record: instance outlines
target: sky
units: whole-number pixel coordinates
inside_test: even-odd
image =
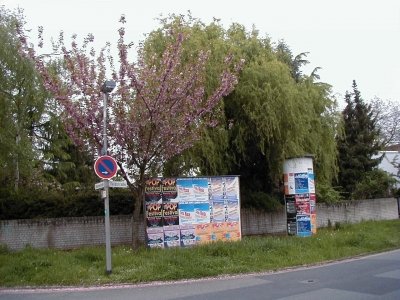
[[[39,26],[43,26],[45,31],[45,42],[50,41],[50,37],[57,38],[61,29],[67,37],[75,33],[82,37],[92,32],[100,49],[108,41],[115,45],[118,37],[117,30],[120,27],[118,21],[121,15],[125,15],[127,20],[127,32],[126,39],[137,44],[145,38],[145,34],[159,27],[158,17],[170,14],[186,14],[189,10],[193,16],[208,24],[216,17],[226,29],[233,23],[243,24],[250,31],[254,25],[261,37],[268,36],[274,42],[284,40],[295,55],[308,51],[309,64],[302,69],[305,74],[310,74],[315,67],[320,67],[320,81],[332,84],[332,93],[342,104],[345,91],[351,91],[352,81],[356,80],[358,87],[364,100],[369,101],[375,97],[400,103],[400,0],[248,0],[244,1],[230,0],[151,0],[144,1],[125,0],[41,0],[37,1],[27,0],[0,0],[0,4],[9,9],[23,8],[28,28],[35,29]]]

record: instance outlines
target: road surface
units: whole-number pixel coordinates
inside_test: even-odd
[[[248,300],[269,299],[291,300],[336,299],[366,300],[379,299],[400,299],[400,249],[394,251],[353,259],[346,260],[307,268],[301,268],[273,273],[266,273],[210,279],[136,285],[115,286],[84,288],[44,289],[0,289],[0,299],[17,300],[21,299],[28,300],[44,300],[57,299],[70,300],[74,299],[85,300],[95,300],[112,299],[118,300],[133,299],[144,300],[148,299],[191,300],[209,299],[216,300],[227,300],[244,299]]]

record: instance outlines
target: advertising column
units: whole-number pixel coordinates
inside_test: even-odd
[[[287,219],[287,231],[289,235],[294,235],[306,237],[316,233],[316,206],[315,183],[313,167],[313,161],[312,157],[300,157],[285,160],[283,170],[284,168],[284,188]]]

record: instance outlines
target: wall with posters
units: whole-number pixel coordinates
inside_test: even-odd
[[[189,246],[216,241],[232,241],[241,240],[239,176],[225,176],[223,177],[199,177],[177,178],[152,178],[146,181],[145,192],[144,210],[146,214],[146,239],[148,247],[166,247]]]
[[[315,181],[313,167],[313,161],[312,157],[300,157],[285,160],[284,165],[284,180],[285,198],[287,221],[287,231],[289,235],[310,236],[316,233],[317,226],[316,211]]]

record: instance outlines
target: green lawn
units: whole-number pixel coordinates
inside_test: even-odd
[[[144,248],[134,251],[128,246],[116,247],[112,249],[112,259],[113,271],[111,275],[105,275],[105,247],[91,247],[68,251],[47,249],[39,250],[30,248],[17,252],[12,252],[0,247],[0,286],[4,287],[27,286],[41,286],[96,285],[116,283],[132,283],[173,280],[232,274],[258,272],[276,270],[295,266],[316,264],[322,262],[393,249],[400,248],[400,219],[391,221],[370,221],[352,225],[338,225],[334,228],[328,228],[320,229],[317,235],[307,238],[281,236],[245,237],[241,242],[217,243],[189,248],[151,249]]]

